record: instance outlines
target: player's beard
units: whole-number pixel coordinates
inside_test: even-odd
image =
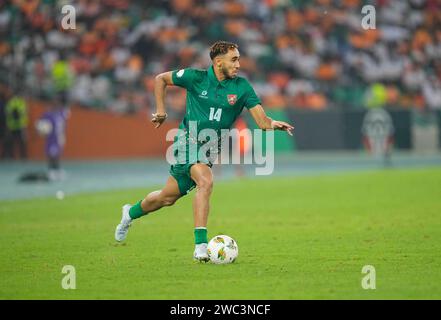
[[[222,67],[222,72],[226,80],[227,79],[232,79],[236,77],[236,74],[232,75],[231,76],[227,68],[226,67]]]

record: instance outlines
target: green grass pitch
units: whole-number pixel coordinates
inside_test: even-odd
[[[407,170],[382,170],[309,177],[264,178],[215,183],[208,226],[209,238],[218,234],[227,234],[236,239],[240,250],[238,260],[230,265],[199,264],[192,261],[193,243],[192,193],[169,207],[135,221],[124,244],[116,244],[113,238],[115,226],[120,221],[120,207],[127,202],[133,203],[154,189],[137,189],[67,196],[63,201],[52,198],[0,202],[0,280],[0,299],[9,299],[427,299],[441,299],[441,168]],[[64,290],[61,285],[63,265],[74,265],[76,273],[76,290]],[[364,290],[361,285],[364,265],[374,265],[376,274],[376,290]]]

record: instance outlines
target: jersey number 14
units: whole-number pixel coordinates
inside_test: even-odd
[[[219,108],[215,111],[215,108],[211,107],[210,110],[209,120],[211,121],[215,120],[219,122],[221,118],[222,110],[223,109]]]

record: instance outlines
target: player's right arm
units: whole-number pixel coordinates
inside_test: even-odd
[[[151,121],[155,124],[155,128],[159,128],[166,119],[167,115],[165,109],[165,95],[166,87],[174,84],[172,77],[172,71],[168,71],[160,74],[155,77],[155,83],[154,90],[156,106],[156,113],[152,114],[153,117]]]
[[[170,85],[175,85],[186,89],[191,91],[195,77],[196,71],[191,68],[187,68],[178,70],[165,72],[160,74],[155,77],[155,90],[156,112],[153,116],[152,122],[156,125],[156,129],[164,122],[167,117],[165,110],[165,95],[166,87]]]

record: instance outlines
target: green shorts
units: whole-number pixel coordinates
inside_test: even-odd
[[[191,177],[190,171],[191,167],[196,163],[189,163],[187,164],[179,164],[171,165],[169,172],[176,179],[181,195],[183,196],[187,194],[196,187],[196,183],[194,181]],[[207,164],[211,169],[212,165],[213,164],[209,163]]]

